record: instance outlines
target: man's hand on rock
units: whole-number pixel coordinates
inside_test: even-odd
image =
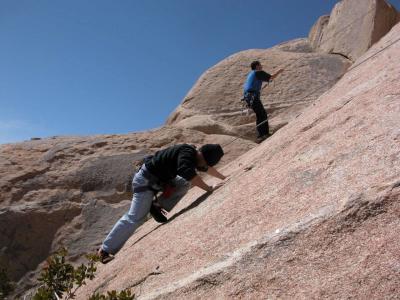
[[[213,185],[212,187],[212,191],[214,191],[221,187],[223,185],[224,185],[225,182],[220,182],[218,183]]]

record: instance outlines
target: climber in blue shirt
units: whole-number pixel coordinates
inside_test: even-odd
[[[251,64],[252,71],[248,74],[247,79],[244,85],[244,96],[243,100],[245,100],[248,106],[248,107],[252,108],[256,115],[256,126],[258,133],[257,142],[261,142],[270,136],[269,130],[268,119],[266,111],[260,99],[260,95],[262,87],[262,82],[268,82],[272,80],[278,76],[283,70],[283,69],[278,70],[275,74],[271,75],[268,73],[262,70],[262,64],[258,61],[253,61]]]

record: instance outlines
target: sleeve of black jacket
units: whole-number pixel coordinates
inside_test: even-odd
[[[196,159],[197,151],[194,147],[187,145],[180,147],[179,151],[177,163],[177,175],[182,176],[185,180],[189,181],[195,177],[197,175],[196,170]]]
[[[271,78],[271,75],[268,73],[264,71],[256,71],[255,74],[256,78],[259,80],[268,82]]]

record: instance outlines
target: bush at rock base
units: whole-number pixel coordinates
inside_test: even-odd
[[[35,300],[57,300],[62,298],[65,299],[74,299],[76,291],[82,286],[86,284],[87,279],[91,280],[95,278],[96,264],[98,262],[98,258],[95,254],[85,255],[88,261],[87,264],[82,264],[76,268],[65,260],[68,253],[65,248],[62,248],[47,259],[47,264],[43,269],[38,280],[40,285],[32,299]],[[126,290],[119,292],[113,290],[104,295],[97,293],[92,295],[89,299],[92,300],[129,300],[134,299],[134,295],[131,294],[130,290]]]

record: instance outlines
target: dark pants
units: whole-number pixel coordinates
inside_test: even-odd
[[[260,99],[260,94],[258,93],[250,93],[250,92],[245,95],[245,98],[250,107],[252,108],[256,115],[256,126],[258,133],[258,137],[263,137],[261,136],[269,135],[269,127],[267,113]]]

